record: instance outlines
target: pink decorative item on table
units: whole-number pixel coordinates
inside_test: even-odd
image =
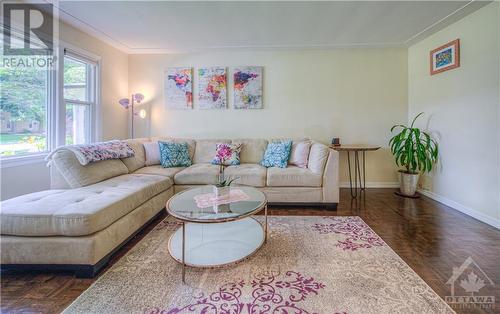
[[[311,141],[302,141],[298,142],[293,142],[292,145],[289,162],[287,162],[291,165],[294,165],[301,168],[307,168],[309,153],[310,151]]]
[[[207,208],[209,207],[232,203],[236,202],[243,201],[250,199],[250,198],[243,190],[239,189],[231,189],[228,196],[227,195],[222,197],[217,197],[215,193],[209,193],[198,195],[194,197],[196,203],[199,208]]]
[[[217,194],[222,194],[226,191],[223,190],[226,189],[230,186],[232,182],[239,178],[234,178],[231,180],[225,178],[224,171],[225,166],[234,165],[240,165],[239,153],[240,154],[242,144],[234,144],[220,143],[216,145],[216,154],[211,163],[219,166],[219,172],[217,180],[217,184],[215,185],[214,189]]]

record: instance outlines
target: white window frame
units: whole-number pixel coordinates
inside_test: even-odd
[[[91,129],[90,140],[94,142],[102,140],[101,93],[101,57],[69,43],[59,40],[59,46],[55,52],[55,56],[58,63],[55,69],[47,72],[48,77],[47,84],[48,85],[46,114],[47,124],[47,151],[43,152],[16,156],[10,156],[0,157],[0,168],[7,168],[43,162],[49,153],[58,147],[65,145],[66,139],[66,118],[66,104],[64,98],[64,51],[67,50],[85,60],[92,61],[95,65],[95,80],[94,84],[95,102],[92,107],[91,112]]]
[[[89,133],[90,142],[101,141],[101,129],[100,108],[100,57],[90,53],[80,48],[65,43],[60,49],[60,54],[63,58],[59,58],[60,80],[59,97],[62,101],[59,107],[59,111],[60,119],[59,118],[60,129],[57,133],[57,142],[58,146],[66,145],[66,104],[83,105],[88,105],[90,109],[90,135]],[[93,65],[94,68],[91,74],[87,70],[87,79],[86,83],[87,89],[87,97],[88,101],[83,101],[68,99],[64,99],[64,58],[67,56],[75,60],[85,62]]]

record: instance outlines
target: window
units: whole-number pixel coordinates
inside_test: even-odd
[[[98,78],[99,68],[99,57],[60,41],[60,47],[58,51],[58,65],[56,70],[50,69],[30,67],[0,67],[0,158],[2,166],[15,165],[21,160],[16,157],[23,157],[22,160],[36,160],[28,156],[37,155],[38,161],[45,154],[61,145],[90,143],[98,140],[98,121],[99,82]]]
[[[48,114],[49,90],[51,87],[49,76],[51,72],[47,69],[31,67],[22,67],[12,68],[2,67],[0,70],[0,105],[1,124],[0,137],[0,157],[32,154],[37,153],[46,152],[49,148],[47,128],[48,126]]]
[[[95,132],[93,132],[94,126],[92,121],[95,115],[96,91],[96,63],[66,50],[64,58],[64,87],[65,117],[65,144],[82,144],[92,142]]]

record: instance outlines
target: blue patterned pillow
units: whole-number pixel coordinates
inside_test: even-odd
[[[188,144],[184,142],[185,143],[165,142],[158,142],[159,146],[160,156],[160,160],[161,166],[165,168],[174,167],[187,167],[193,165],[189,154]]]
[[[279,142],[273,142],[269,143],[265,152],[263,160],[261,161],[261,165],[265,167],[274,167],[274,166],[282,168],[286,168],[290,154],[292,145],[292,141],[281,141]]]

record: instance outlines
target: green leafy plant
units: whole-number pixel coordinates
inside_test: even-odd
[[[231,185],[235,180],[239,179],[240,178],[235,178],[231,180],[223,180],[216,183],[216,187],[220,188],[225,187],[227,187]]]
[[[396,164],[405,168],[405,173],[415,174],[423,172],[430,172],[434,164],[437,160],[438,152],[438,145],[434,139],[427,133],[414,126],[415,121],[424,113],[422,112],[415,117],[409,127],[404,125],[394,125],[391,129],[391,133],[396,129],[400,129],[400,132],[390,139],[389,144],[391,148],[391,151],[395,158]]]

